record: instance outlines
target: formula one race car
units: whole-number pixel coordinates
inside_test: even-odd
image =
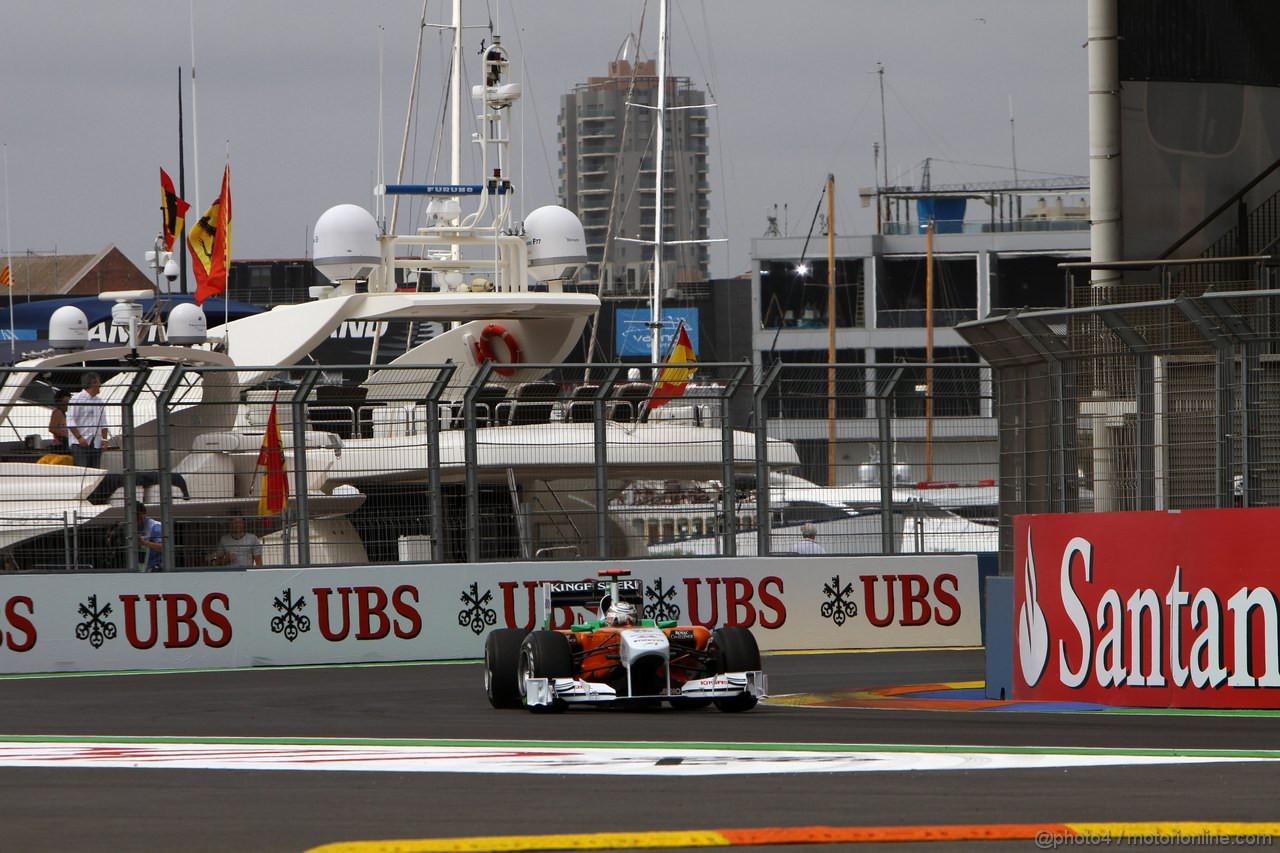
[[[755,639],[747,629],[738,627],[705,628],[637,618],[644,601],[641,581],[626,579],[627,570],[608,570],[600,573],[605,579],[543,584],[542,630],[494,629],[485,643],[485,683],[489,702],[496,708],[526,707],[532,711],[563,711],[571,704],[610,704],[655,705],[665,701],[675,708],[699,708],[713,703],[723,712],[749,711],[767,691],[766,677],[760,669],[760,654]],[[557,607],[593,607],[598,604],[598,619],[551,631],[551,615]]]

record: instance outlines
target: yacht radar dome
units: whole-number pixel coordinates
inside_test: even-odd
[[[343,204],[331,208],[322,214],[315,225],[313,255],[314,267],[332,281],[366,280],[380,262],[379,228],[373,216],[358,205]]]
[[[166,339],[170,344],[187,345],[204,343],[207,339],[207,319],[201,307],[192,303],[181,303],[173,306],[168,315],[166,329]]]
[[[85,348],[88,341],[88,322],[84,311],[77,307],[68,305],[59,308],[51,315],[49,323],[49,333],[50,345],[57,349],[73,350]]]
[[[571,211],[556,204],[540,207],[529,213],[524,222],[525,240],[528,251],[529,271],[540,281],[567,280],[575,275],[579,266],[587,261],[584,229],[580,219]]]

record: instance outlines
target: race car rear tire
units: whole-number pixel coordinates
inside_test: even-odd
[[[486,639],[484,653],[486,695],[492,707],[500,709],[521,707],[523,703],[519,688],[518,679],[521,645],[528,632],[522,629],[503,628],[491,631]]]
[[[569,678],[573,676],[573,656],[567,639],[561,633],[540,629],[529,634],[524,639],[520,649],[520,671],[516,681],[523,701],[524,697],[524,678]],[[527,706],[532,712],[560,712],[566,710],[567,704],[556,699],[550,706]]]
[[[737,627],[723,627],[713,630],[711,643],[716,652],[716,674],[731,672],[760,671],[760,653],[755,639],[748,629]],[[741,712],[754,708],[758,702],[758,697],[745,693],[739,695],[715,699],[714,703],[721,712]]]

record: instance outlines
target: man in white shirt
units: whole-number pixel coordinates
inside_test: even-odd
[[[237,513],[231,517],[229,524],[230,530],[219,539],[218,548],[210,558],[210,563],[217,566],[240,567],[262,566],[262,546],[260,538],[247,531],[244,518]]]
[[[795,547],[795,553],[803,555],[818,555],[825,554],[825,550],[822,545],[816,542],[816,536],[817,532],[815,526],[811,523],[806,523],[801,527],[802,539]]]
[[[105,406],[99,398],[101,379],[97,373],[86,373],[83,378],[83,389],[71,397],[67,414],[67,426],[74,463],[78,466],[95,468],[99,467],[103,449],[109,436],[107,427]]]

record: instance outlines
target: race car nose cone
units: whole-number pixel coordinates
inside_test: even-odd
[[[657,655],[665,659],[669,656],[669,643],[667,637],[659,628],[636,628],[620,633],[620,659],[625,667],[631,667],[634,661],[644,656]]]

